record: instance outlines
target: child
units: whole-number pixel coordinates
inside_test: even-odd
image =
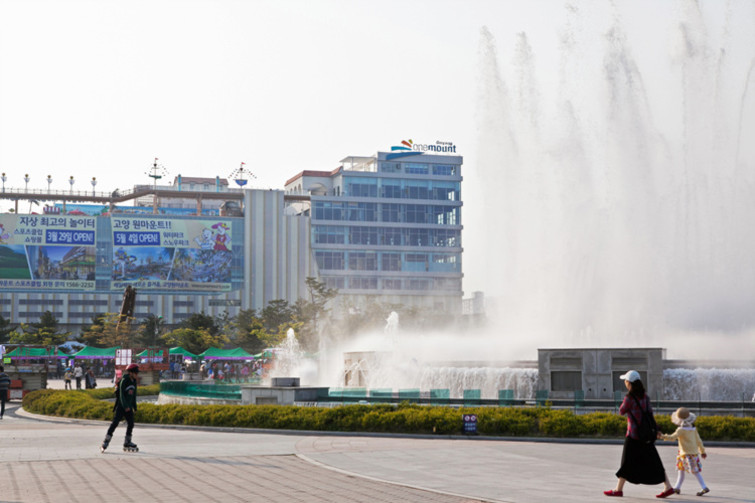
[[[69,367],[65,369],[64,377],[65,389],[68,390],[72,389],[71,385],[71,381],[73,377],[73,373]]]
[[[697,496],[702,496],[710,491],[703,479],[701,473],[701,463],[698,455],[698,451],[704,460],[707,456],[702,441],[694,425],[696,416],[685,407],[681,407],[671,414],[671,421],[678,426],[677,430],[671,434],[661,434],[662,440],[678,440],[679,449],[677,457],[677,466],[678,474],[676,483],[674,487],[674,492],[680,495],[680,489],[685,477],[685,471],[694,474],[701,486],[702,490],[697,492]]]

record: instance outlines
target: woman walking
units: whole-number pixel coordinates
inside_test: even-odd
[[[605,496],[623,497],[623,488],[625,483],[653,485],[663,483],[665,487],[663,492],[655,496],[659,498],[665,498],[674,493],[654,444],[641,439],[639,430],[643,421],[648,421],[654,424],[652,408],[638,371],[631,370],[619,377],[624,380],[628,392],[619,409],[619,414],[627,416],[627,429],[622,456],[621,465],[616,474],[618,480],[615,489],[604,492]]]

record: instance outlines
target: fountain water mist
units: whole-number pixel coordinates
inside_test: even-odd
[[[743,345],[752,355],[755,327],[755,228],[751,221],[755,211],[755,148],[744,149],[742,139],[755,137],[755,104],[752,66],[755,44],[752,26],[755,10],[751,4],[727,4],[737,11],[720,25],[693,0],[683,0],[669,29],[677,44],[653,49],[669,54],[667,75],[644,71],[618,13],[607,12],[610,22],[596,31],[595,12],[581,11],[581,4],[566,2],[569,16],[560,36],[558,71],[549,67],[548,73],[559,77],[556,93],[538,80],[536,55],[526,34],[516,36],[511,66],[502,64],[494,34],[483,28],[481,40],[480,144],[478,165],[468,168],[468,193],[481,193],[487,242],[479,247],[489,253],[484,262],[485,292],[496,300],[496,332],[506,338],[530,339],[533,349],[539,345],[664,345],[676,356],[709,356],[707,348],[716,347],[715,358],[741,357]],[[464,226],[470,231],[483,219],[467,218]],[[465,260],[465,269],[475,268],[475,261]],[[728,335],[727,344],[719,344],[719,335]]]

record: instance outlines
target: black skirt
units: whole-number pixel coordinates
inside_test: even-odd
[[[638,484],[655,485],[664,483],[666,477],[663,465],[654,444],[648,444],[630,437],[625,437],[625,441],[622,456],[621,465],[616,474],[617,477],[621,477],[633,484]]]

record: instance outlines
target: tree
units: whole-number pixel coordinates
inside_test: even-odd
[[[266,307],[260,312],[265,328],[269,331],[277,331],[280,326],[293,321],[295,313],[294,309],[291,307],[287,301],[280,299],[270,301]]]
[[[19,327],[15,326],[11,326],[11,323],[10,319],[6,319],[0,314],[0,344],[4,344],[8,342],[10,337],[10,334],[15,331]]]
[[[230,331],[232,335],[232,342],[250,353],[257,353],[266,347],[263,341],[266,337],[266,333],[264,325],[262,321],[257,315],[256,310],[241,310],[230,324]]]
[[[58,332],[59,326],[58,321],[50,311],[46,311],[40,318],[39,323],[25,324],[20,324],[21,332],[15,331],[10,334],[9,342],[13,344],[22,344],[52,346],[58,346],[66,342],[71,333],[69,332]]]
[[[154,314],[150,314],[141,321],[134,341],[140,346],[154,346],[158,345],[160,338],[160,334],[163,330],[165,326],[163,317]]]
[[[313,277],[307,277],[306,284],[310,299],[311,300],[299,299],[294,306],[295,316],[298,321],[302,323],[299,339],[303,347],[310,350],[314,350],[317,346],[319,334],[319,325],[323,318],[327,315],[328,311],[326,307],[329,301],[337,295],[338,289],[329,288],[322,282]]]
[[[93,324],[78,337],[77,342],[91,346],[106,347],[120,346],[126,348],[132,347],[134,343],[134,330],[130,323],[118,323],[122,316],[118,313],[106,313],[92,318]]]
[[[185,328],[197,330],[205,330],[214,337],[220,335],[221,330],[216,321],[215,318],[202,312],[203,313],[194,313],[182,322],[179,326],[181,328]]]
[[[189,351],[196,354],[200,354],[210,347],[220,348],[229,342],[227,337],[221,334],[213,335],[205,329],[179,328],[163,335],[160,339],[164,344],[170,347],[180,346]]]

